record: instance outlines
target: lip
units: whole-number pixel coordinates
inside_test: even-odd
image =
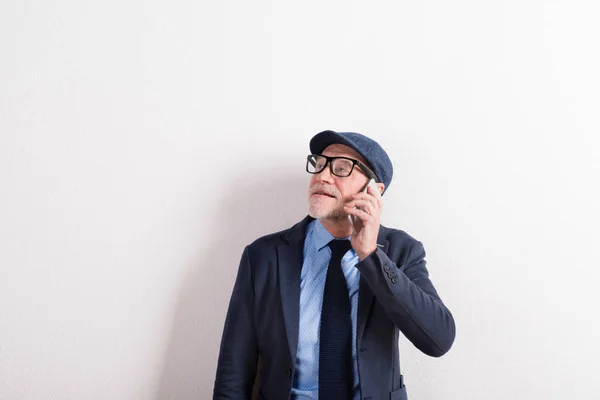
[[[333,196],[321,193],[315,193],[311,196],[319,196],[321,198],[328,198],[335,199],[335,197]]]

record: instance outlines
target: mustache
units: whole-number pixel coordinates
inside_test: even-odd
[[[311,196],[316,193],[324,194],[332,196],[336,198],[341,198],[341,194],[338,189],[333,186],[324,185],[322,184],[315,184],[315,185],[311,187],[309,192]]]

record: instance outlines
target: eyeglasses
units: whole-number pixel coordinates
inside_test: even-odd
[[[323,171],[329,163],[330,171],[333,175],[340,177],[346,177],[350,176],[356,164],[368,177],[374,179],[377,183],[379,181],[375,174],[364,164],[357,160],[345,157],[332,157],[316,154],[312,154],[307,156],[306,172],[313,174],[317,174]]]

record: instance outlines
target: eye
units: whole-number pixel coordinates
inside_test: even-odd
[[[352,168],[352,164],[350,161],[343,159],[337,159],[334,168],[336,174],[341,176],[345,176],[349,175]]]

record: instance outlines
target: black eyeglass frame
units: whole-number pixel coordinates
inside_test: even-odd
[[[355,166],[357,166],[362,169],[365,174],[368,177],[375,180],[375,182],[379,183],[379,180],[372,170],[358,160],[346,157],[331,157],[319,154],[311,154],[307,156],[306,172],[313,174],[319,174],[329,165],[330,172],[335,176],[340,177],[347,177],[351,175],[353,171]],[[337,159],[344,159],[348,160],[352,162],[352,166],[348,175],[342,176],[337,174],[333,171],[332,162]],[[309,171],[309,165],[311,157],[315,157],[316,156],[321,157],[326,159],[326,163],[321,170],[313,172]]]

